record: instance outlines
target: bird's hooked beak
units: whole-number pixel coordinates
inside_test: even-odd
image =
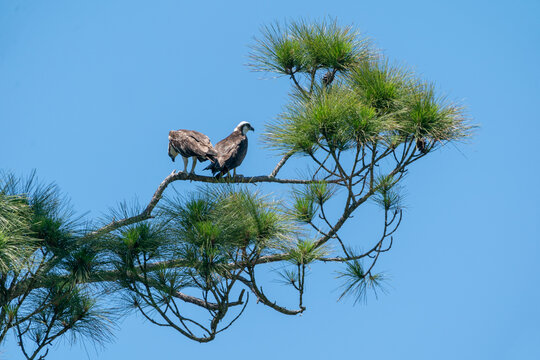
[[[175,154],[175,152],[171,145],[170,141],[169,143],[168,148],[168,154],[172,161],[173,162],[175,162],[175,158],[177,154]]]
[[[250,130],[255,131],[254,126],[253,128],[250,124]]]

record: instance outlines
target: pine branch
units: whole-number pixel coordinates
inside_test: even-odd
[[[275,175],[285,163],[292,154],[292,152],[289,156],[285,155],[273,171],[271,175],[267,175],[247,177],[237,175],[237,176],[218,179],[214,177],[174,171],[164,179],[158,187],[146,208],[140,214],[127,218],[111,222],[103,227],[84,236],[83,239],[86,240],[100,236],[125,226],[140,222],[152,218],[151,213],[160,200],[163,193],[170,183],[177,181],[194,181],[203,183],[228,184],[249,184],[271,182],[271,183],[292,184],[307,184],[316,183],[320,180],[286,179],[275,178]],[[339,179],[327,180],[328,183],[339,183]]]

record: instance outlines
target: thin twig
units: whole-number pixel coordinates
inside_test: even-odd
[[[272,172],[269,176],[271,177],[275,177],[286,162],[294,153],[294,151],[290,151],[283,156],[283,157],[278,163]]]

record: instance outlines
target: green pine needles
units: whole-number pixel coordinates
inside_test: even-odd
[[[463,108],[436,95],[433,85],[414,78],[410,72],[389,65],[387,60],[366,60],[349,69],[340,68],[331,85],[316,84],[308,89],[299,85],[291,96],[291,100],[277,120],[267,125],[265,136],[266,145],[284,154],[291,152],[303,154],[310,154],[321,148],[333,148],[343,150],[376,143],[382,146],[393,148],[412,139],[420,139],[427,143],[427,147],[433,149],[449,141],[462,140],[470,136],[471,126],[466,123]],[[335,69],[322,68],[313,71],[313,79],[322,69],[326,74],[334,73]]]
[[[361,59],[369,58],[373,54],[369,49],[369,41],[363,37],[351,26],[343,27],[338,24],[336,20],[318,22],[294,21],[284,25],[277,23],[262,27],[262,36],[256,39],[256,43],[252,47],[251,58],[253,62],[252,66],[257,70],[272,72],[284,75],[304,74],[310,76],[313,72],[322,68],[331,68],[340,71],[351,67]]]
[[[0,344],[10,332],[14,334],[26,359],[44,359],[53,343],[62,338],[72,341],[88,340],[100,345],[112,340],[115,320],[134,310],[151,323],[170,328],[197,342],[209,342],[240,318],[251,299],[284,315],[295,315],[306,311],[306,284],[310,278],[309,270],[321,263],[333,263],[342,292],[339,298],[352,297],[355,303],[381,292],[388,276],[375,270],[379,256],[390,250],[403,216],[403,178],[414,163],[450,142],[462,141],[471,136],[472,127],[466,120],[464,109],[436,93],[436,87],[404,67],[394,65],[352,26],[341,26],[335,19],[312,22],[300,21],[265,26],[251,49],[251,68],[291,79],[290,98],[277,118],[267,123],[263,143],[282,156],[269,175],[218,178],[173,172],[162,181],[147,206],[121,204],[104,219],[89,221],[73,215],[68,202],[54,185],[40,186],[33,175],[24,181],[6,173],[0,180]],[[303,162],[303,179],[288,179],[277,176],[293,155]],[[273,297],[266,282],[274,274],[291,292],[292,300]],[[380,224],[351,216],[361,206],[379,206]],[[167,191],[171,182],[191,180],[207,184],[190,193]],[[365,239],[356,233],[371,225],[383,230],[376,239]],[[356,235],[348,239],[341,230],[346,222],[354,222]],[[268,193],[266,183],[276,183],[285,191]]]

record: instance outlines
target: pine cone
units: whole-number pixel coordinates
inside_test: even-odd
[[[326,86],[330,85],[334,79],[334,73],[330,71],[329,71],[323,76],[322,81],[325,86]]]
[[[428,152],[426,148],[426,142],[424,138],[421,138],[416,140],[416,147],[422,154],[426,154]]]

